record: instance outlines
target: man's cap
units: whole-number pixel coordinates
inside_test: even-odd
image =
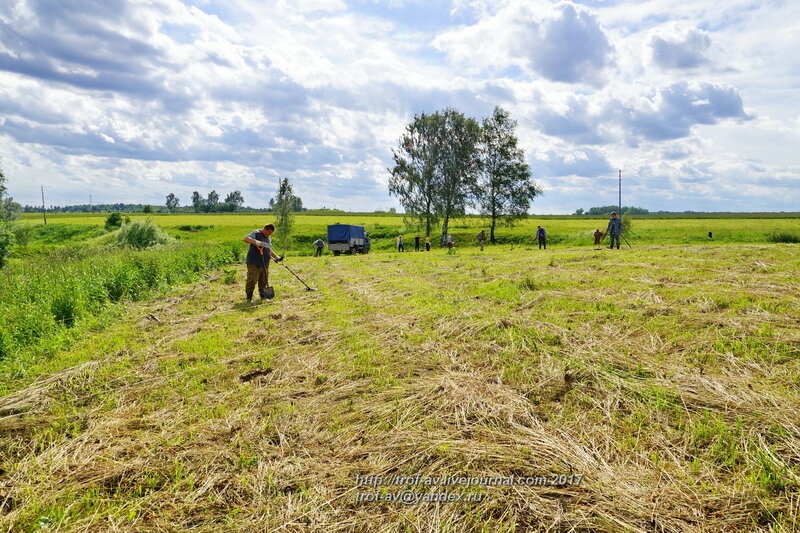
[[[616,215],[617,213],[614,211],[611,212],[612,215]]]

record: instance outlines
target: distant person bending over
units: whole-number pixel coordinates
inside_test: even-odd
[[[481,251],[485,250],[484,249],[486,235],[485,234],[485,230],[481,230],[477,236],[478,241],[480,248]]]
[[[446,237],[446,245],[448,249],[448,254],[452,254],[455,253],[454,240],[452,236],[453,235],[448,234]]]
[[[425,250],[429,252],[431,248],[431,244],[429,235],[426,235],[424,238]]]
[[[322,256],[324,245],[324,241],[320,238],[319,238],[314,242],[315,248],[315,257],[319,257]]]
[[[616,212],[612,212],[610,216],[609,222],[605,233],[610,235],[610,244],[609,248],[613,249],[614,247],[615,242],[618,250],[620,247],[620,239],[622,232],[622,227],[621,218],[618,217]]]
[[[546,245],[547,237],[546,230],[541,226],[537,226],[537,233],[538,243],[539,249],[546,249]]]
[[[420,236],[418,235],[417,234],[414,238],[414,244],[415,250],[416,252],[420,251]]]
[[[713,240],[713,234],[710,230],[708,233],[708,238]]]
[[[402,235],[398,235],[396,243],[398,252],[404,252],[403,240]]]
[[[262,300],[270,297],[267,290],[269,286],[268,281],[268,270],[270,258],[274,259],[276,263],[281,261],[282,257],[277,256],[271,248],[271,235],[275,229],[272,224],[266,224],[264,228],[255,230],[243,238],[243,242],[250,244],[246,260],[247,275],[245,286],[246,297],[248,302],[252,301],[253,293],[257,282],[259,289],[259,294]]]
[[[600,245],[602,239],[604,235],[605,234],[598,229],[600,228],[597,228],[593,235],[594,237],[594,245]]]

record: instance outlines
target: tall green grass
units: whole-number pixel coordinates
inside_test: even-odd
[[[795,233],[787,231],[775,231],[769,235],[767,239],[769,242],[780,243],[800,243],[800,233]]]
[[[80,329],[112,304],[145,299],[170,286],[191,281],[204,271],[237,261],[241,258],[241,245],[237,244],[179,246],[154,250],[113,249],[94,247],[63,248],[40,257],[16,264],[0,272],[0,367],[27,354],[38,347],[65,332]]]

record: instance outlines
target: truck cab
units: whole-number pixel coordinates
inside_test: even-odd
[[[343,224],[334,224],[328,226],[328,249],[335,255],[360,253],[365,254],[369,252],[370,248],[370,241],[363,226]]]

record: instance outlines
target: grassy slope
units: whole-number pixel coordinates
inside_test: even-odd
[[[231,287],[216,279],[177,290],[158,302],[133,307],[125,320],[50,361],[41,380],[0,401],[0,529],[31,530],[43,525],[59,530],[270,531],[796,531],[800,466],[800,292],[796,246],[643,247],[631,250],[508,251],[414,254],[293,260],[292,266],[322,292],[306,294],[283,268],[272,272],[279,298],[268,305],[242,306],[242,281]],[[587,476],[579,487],[475,487],[463,492],[484,494],[482,502],[438,504],[356,503],[356,474],[489,475],[542,475],[571,472]]]

